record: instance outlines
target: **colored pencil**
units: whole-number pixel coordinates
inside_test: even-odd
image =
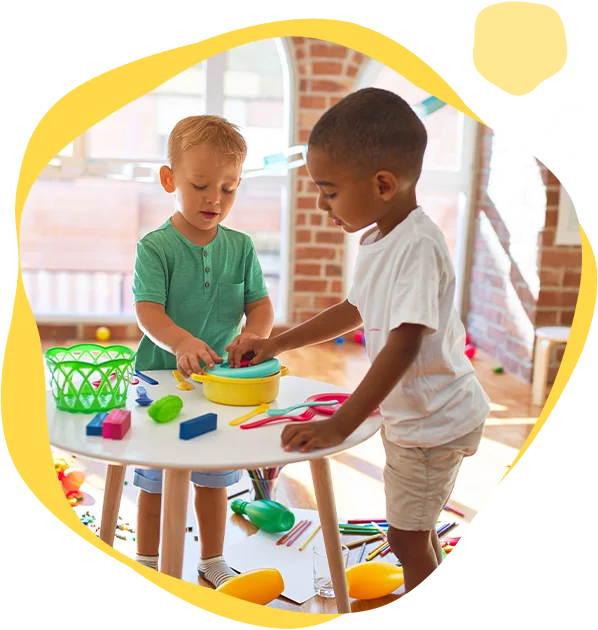
[[[348,530],[357,531],[362,531],[371,529],[382,528],[388,528],[388,525],[383,525],[381,526],[377,524],[373,525],[372,524],[368,525],[355,525],[340,523],[339,528]]]
[[[349,525],[343,524],[339,524],[339,530],[347,531],[351,531],[359,533],[360,532],[364,532],[379,531],[381,529],[385,531],[388,527],[384,527],[362,526]]]
[[[372,522],[372,526],[380,532],[386,540],[386,532],[378,525],[376,523]]]
[[[454,522],[453,523],[449,523],[442,525],[438,528],[437,529],[437,535],[440,536],[446,533],[457,525],[457,524],[458,523]]]
[[[285,534],[278,540],[276,544],[280,545],[286,542],[290,536],[294,534],[306,521],[304,520],[296,524],[295,525],[290,531]]]
[[[320,530],[322,525],[318,525],[312,533],[304,543],[299,549],[299,551],[303,551],[306,547],[317,534]]]
[[[247,487],[247,489],[242,490],[228,497],[228,500],[235,498],[244,494],[248,493],[250,491]]]
[[[366,561],[370,561],[380,554],[382,550],[386,547],[388,543],[385,541],[377,547],[367,556]]]
[[[368,543],[364,542],[361,548],[360,554],[359,556],[358,563],[360,563],[363,561],[365,554],[367,544]]]
[[[304,525],[290,538],[286,544],[290,547],[309,527],[311,525],[312,521],[306,521]]]
[[[463,518],[466,516],[462,513],[451,507],[447,505],[445,505],[444,508],[444,510],[451,512]]]
[[[349,524],[369,524],[373,522],[379,524],[387,524],[387,520],[385,519],[354,519],[346,521]]]
[[[392,551],[390,545],[382,551],[380,555],[381,557],[385,557],[386,555]]]
[[[282,468],[282,466],[260,469],[248,469],[248,473],[257,499],[272,500],[272,492],[274,488],[274,484],[277,479]]]
[[[375,535],[369,536],[358,540],[347,543],[343,545],[350,549],[357,547],[363,544],[368,544],[368,543],[377,541],[382,539],[382,537],[379,533]]]

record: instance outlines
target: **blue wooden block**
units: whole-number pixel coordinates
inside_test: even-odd
[[[217,415],[213,413],[208,413],[193,419],[185,421],[180,424],[180,439],[186,440],[191,439],[212,431],[216,430],[217,426]]]
[[[86,431],[87,436],[102,436],[102,427],[103,423],[109,412],[102,412],[95,415],[93,419],[87,424]]]

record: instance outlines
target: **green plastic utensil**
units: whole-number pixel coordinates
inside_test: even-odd
[[[338,400],[329,400],[331,401],[306,402],[281,409],[271,409],[266,411],[266,415],[271,417],[278,416],[284,416],[297,409],[313,407],[330,406],[338,404]]]

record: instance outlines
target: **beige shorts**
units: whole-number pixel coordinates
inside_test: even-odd
[[[468,434],[444,445],[430,448],[405,448],[390,442],[386,439],[383,426],[381,434],[386,454],[386,465],[384,471],[384,479],[386,499],[386,518],[391,526],[398,529],[410,531],[427,531],[435,528],[439,516],[451,494],[463,459],[476,453],[480,443],[484,427],[483,423]]]

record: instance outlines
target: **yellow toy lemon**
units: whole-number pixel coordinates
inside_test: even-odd
[[[101,342],[105,342],[109,340],[111,335],[110,330],[106,327],[101,327],[97,328],[96,333],[96,339]]]
[[[223,593],[242,600],[261,605],[266,605],[281,595],[284,589],[284,582],[282,576],[278,570],[274,569],[257,569],[239,575],[228,580],[215,590],[218,592]]]
[[[363,600],[375,599],[392,593],[404,583],[403,572],[402,568],[386,562],[365,562],[353,566],[347,569],[346,573],[348,585],[349,596],[356,599]]]

